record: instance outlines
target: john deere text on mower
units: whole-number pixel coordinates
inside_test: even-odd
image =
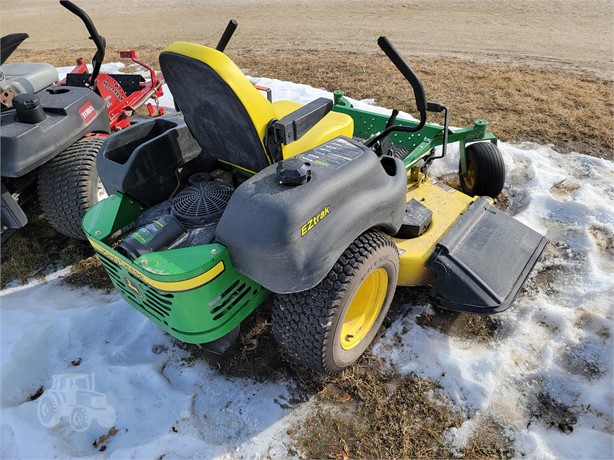
[[[133,50],[121,52],[121,56],[143,66],[149,70],[151,80],[147,81],[139,74],[101,74],[100,70],[104,57],[106,43],[84,11],[68,0],[61,0],[60,4],[79,17],[85,25],[97,49],[92,61],[93,69],[91,75],[81,59],[64,80],[58,81],[58,71],[48,63],[27,63],[5,64],[6,59],[29,36],[24,33],[11,34],[2,38],[2,52],[0,72],[0,88],[2,96],[1,145],[2,198],[1,233],[3,242],[16,230],[26,225],[32,201],[38,195],[40,205],[50,223],[63,234],[76,238],[85,238],[81,228],[81,221],[86,211],[102,197],[106,195],[98,179],[95,163],[96,156],[105,137],[111,132],[128,127],[139,118],[133,116],[136,109],[146,103],[151,116],[161,114],[160,110],[147,103],[149,99],[161,96],[164,81],[158,78],[154,69],[137,60]]]
[[[430,301],[443,308],[476,313],[495,313],[509,307],[547,242],[542,236],[492,206],[481,194],[498,195],[504,183],[504,166],[494,138],[482,121],[465,130],[446,127],[426,124],[427,111],[447,111],[446,107],[426,101],[420,81],[384,36],[378,43],[413,87],[420,118],[419,123],[355,110],[340,93],[332,101],[322,98],[304,106],[290,101],[268,102],[222,51],[184,42],[173,43],[160,54],[160,63],[170,89],[184,115],[147,121],[108,138],[98,158],[99,175],[111,196],[89,210],[83,222],[84,229],[114,284],[125,300],[177,339],[221,352],[236,338],[240,323],[270,295],[274,295],[272,331],[279,344],[305,365],[319,372],[335,373],[354,363],[372,342],[390,306],[396,286],[431,285]],[[461,142],[461,182],[467,195],[427,177],[427,168],[436,157],[434,146]]]

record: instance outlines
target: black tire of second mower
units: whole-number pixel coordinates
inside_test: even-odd
[[[398,277],[399,261],[397,248],[391,241],[376,231],[369,230],[357,238],[346,250],[325,278],[316,286],[306,291],[275,296],[272,317],[272,329],[274,337],[280,346],[302,364],[316,372],[334,375],[357,361],[374,339],[387,313],[393,298]],[[355,347],[348,350],[342,349],[340,342],[342,324],[354,296],[368,275],[380,267],[386,270],[388,282],[384,300],[376,319],[368,332]]]
[[[78,239],[86,239],[81,226],[81,222],[86,212],[99,201],[98,196],[99,181],[96,166],[96,158],[105,138],[97,136],[88,136],[80,139],[43,166],[39,171],[38,182],[38,195],[40,205],[48,220],[55,229],[66,236]]]
[[[462,191],[469,196],[488,196],[494,198],[499,195],[503,188],[505,180],[505,165],[501,153],[496,145],[490,142],[479,142],[466,146],[467,162],[473,162],[474,168],[474,175],[471,186],[462,175],[459,163],[459,177]]]

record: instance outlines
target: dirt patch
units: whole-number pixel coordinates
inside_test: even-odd
[[[437,329],[448,336],[453,337],[481,342],[487,342],[497,338],[497,333],[502,322],[495,316],[487,315],[475,315],[471,314],[454,312],[435,308],[435,314],[424,313],[416,318],[416,322],[419,326]]]
[[[578,344],[568,347],[563,353],[561,357],[561,365],[569,372],[576,375],[580,375],[588,380],[593,380],[604,376],[605,373],[606,363],[601,362],[599,358],[601,350],[599,349],[599,345],[591,341],[587,342],[584,341]]]
[[[610,255],[614,255],[614,231],[610,228],[603,226],[598,226],[594,225],[589,228],[589,232],[596,244],[602,254],[606,256]]]
[[[63,278],[62,282],[75,286],[87,286],[91,288],[105,290],[109,292],[114,288],[110,278],[100,262],[97,256],[92,256],[76,262],[73,266],[71,274]]]
[[[118,433],[118,431],[115,427],[111,427],[107,433],[100,436],[92,443],[93,447],[97,448],[100,452],[104,452],[110,439]]]
[[[564,433],[572,433],[573,427],[577,422],[577,416],[570,407],[557,401],[547,393],[541,392],[536,395],[536,400],[532,406],[531,413],[532,418],[542,421],[547,427],[558,430]]]
[[[343,52],[373,53],[378,50],[375,39],[382,34],[387,34],[405,56],[452,57],[490,62],[588,71],[611,78],[613,65],[613,8],[608,0],[571,1],[495,0],[487,2],[475,0],[423,0],[407,1],[297,0],[230,0],[222,2],[206,3],[187,0],[167,0],[162,3],[150,3],[145,7],[139,2],[83,0],[78,4],[87,11],[110,46],[118,48],[141,48],[148,46],[161,49],[173,41],[182,40],[214,46],[230,18],[237,19],[239,27],[229,46],[232,50],[260,50],[265,52],[287,50],[291,53],[309,50],[333,50]],[[2,33],[27,32],[31,37],[22,45],[28,49],[36,50],[80,48],[90,46],[84,26],[76,17],[57,4],[51,4],[46,0],[3,0]]]
[[[552,265],[545,266],[534,275],[532,281],[532,285],[540,288],[546,296],[552,296],[556,294],[560,294],[561,290],[565,288],[565,286],[561,286],[560,279],[567,277],[570,273],[570,269],[567,265],[555,263],[550,264]]]
[[[567,178],[560,182],[559,182],[550,188],[550,192],[554,197],[560,201],[570,199],[570,195],[574,192],[580,189],[582,185],[570,179]]]
[[[574,322],[574,326],[585,331],[596,331],[596,335],[605,343],[611,336],[611,332],[606,320],[602,318],[590,311],[590,308],[584,306],[580,306],[575,310],[579,315],[578,319]]]

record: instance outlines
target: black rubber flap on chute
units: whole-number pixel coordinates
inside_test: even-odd
[[[426,266],[439,274],[429,294],[429,300],[437,306],[451,310],[485,314],[500,312],[509,307],[528,276],[547,243],[546,238],[515,219],[493,207],[483,198],[479,198],[459,220],[437,245]]]

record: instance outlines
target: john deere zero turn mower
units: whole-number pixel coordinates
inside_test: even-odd
[[[420,81],[384,36],[378,44],[412,85],[421,121],[402,120],[357,110],[339,92],[333,101],[321,98],[304,106],[290,101],[268,102],[225,54],[215,49],[183,42],[173,43],[160,54],[160,65],[183,116],[168,116],[144,122],[109,137],[96,162],[102,182],[111,196],[94,206],[84,217],[83,228],[122,298],[177,339],[221,352],[236,338],[240,323],[271,294],[274,298],[271,328],[280,345],[305,365],[319,372],[335,373],[354,363],[372,342],[390,306],[396,286],[431,286],[430,301],[441,308],[483,314],[508,309],[546,244],[545,238],[492,206],[489,199],[478,195],[497,196],[504,183],[504,165],[494,137],[483,120],[466,129],[449,129],[446,107],[426,101]],[[433,147],[460,141],[460,173],[464,194],[426,176],[428,167],[438,156]],[[445,112],[445,127],[425,124],[428,111]]]

